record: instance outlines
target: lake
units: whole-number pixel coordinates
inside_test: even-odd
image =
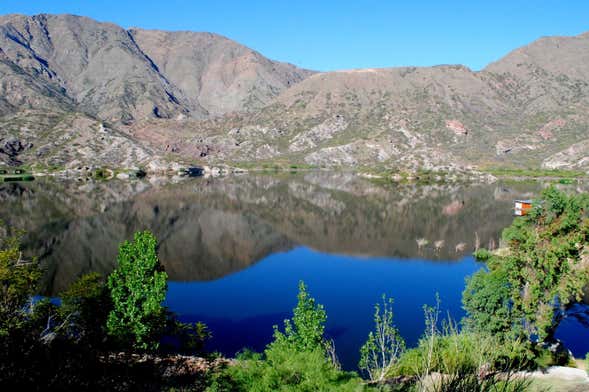
[[[513,199],[537,196],[544,185],[535,182],[456,185],[380,185],[350,173],[317,172],[247,175],[212,178],[151,178],[144,180],[87,181],[44,179],[29,183],[0,184],[0,217],[9,227],[27,230],[23,245],[27,257],[38,257],[46,271],[41,294],[56,296],[81,274],[95,271],[106,275],[114,268],[118,244],[138,230],[152,230],[159,240],[158,253],[170,279],[166,305],[184,320],[206,322],[214,334],[207,348],[232,356],[244,347],[260,350],[271,340],[273,324],[282,325],[296,303],[297,285],[301,279],[308,285],[311,295],[324,305],[328,314],[327,333],[335,342],[337,353],[345,368],[354,369],[358,360],[358,351],[372,326],[373,307],[383,294],[393,297],[396,324],[409,345],[414,345],[423,331],[423,304],[433,305],[439,293],[443,313],[458,321],[462,316],[461,295],[466,277],[482,267],[470,256],[476,247],[499,247],[500,232],[513,220]],[[580,306],[563,322],[557,334],[577,357],[589,351],[588,309]]]

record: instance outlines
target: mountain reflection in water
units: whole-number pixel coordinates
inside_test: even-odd
[[[31,183],[0,184],[0,216],[10,230],[25,229],[24,248],[28,257],[37,256],[45,269],[44,294],[56,295],[82,274],[95,271],[106,275],[115,267],[118,244],[140,230],[152,230],[159,240],[159,256],[170,278],[166,304],[184,320],[206,322],[214,332],[209,348],[230,355],[246,346],[260,351],[272,336],[272,325],[279,324],[288,316],[296,300],[297,282],[302,278],[319,302],[325,305],[328,314],[327,333],[334,339],[339,357],[345,368],[353,369],[358,360],[358,351],[371,327],[373,306],[383,293],[395,298],[395,322],[409,345],[415,344],[423,330],[422,306],[440,295],[444,311],[458,321],[462,316],[461,297],[465,277],[482,267],[469,256],[477,246],[492,248],[498,246],[501,230],[510,224],[514,199],[532,197],[540,192],[542,184],[400,185],[378,185],[349,173],[309,172],[304,174],[272,176],[250,175],[208,179],[152,178],[148,180],[91,182],[41,180]],[[578,356],[584,356],[589,330],[570,317],[556,333]],[[586,308],[580,308],[580,314],[586,316]]]
[[[436,260],[458,260],[480,246],[493,248],[498,245],[501,230],[512,221],[512,199],[532,196],[540,190],[540,185],[387,185],[376,185],[367,180],[348,173],[312,172],[278,177],[253,175],[203,179],[135,181],[81,182],[47,180],[30,183],[0,184],[0,217],[11,229],[18,228],[27,231],[24,245],[28,255],[38,257],[47,270],[45,288],[46,294],[56,294],[83,273],[94,271],[106,274],[114,267],[118,245],[138,230],[152,230],[159,241],[159,255],[171,281],[200,281],[213,280],[244,269],[268,255],[302,245],[325,253],[351,255],[365,258],[384,257]]]

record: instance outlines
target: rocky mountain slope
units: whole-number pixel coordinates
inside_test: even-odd
[[[0,16],[0,147],[11,152],[0,156],[4,163],[13,164],[42,162],[44,166],[75,166],[81,164],[113,166],[146,164],[150,158],[161,159],[159,155],[127,136],[124,143],[115,143],[119,148],[111,148],[109,142],[90,144],[80,140],[85,150],[63,155],[63,149],[51,146],[56,153],[49,156],[44,138],[74,140],[80,132],[85,133],[87,123],[94,122],[94,136],[102,137],[98,129],[110,135],[105,140],[119,137],[117,128],[145,118],[209,118],[237,110],[254,110],[263,106],[282,91],[312,73],[288,64],[268,60],[258,53],[221,36],[205,33],[148,31],[138,29],[126,30],[111,23],[101,23],[88,18],[70,15]],[[56,125],[71,116],[84,119],[84,125],[63,129]],[[37,115],[38,125],[30,121],[30,112],[46,114],[47,119]],[[15,141],[30,148],[9,149]]]
[[[196,164],[209,162],[280,161],[321,166],[357,167],[362,166],[444,169],[490,166],[505,166],[589,169],[589,66],[589,32],[575,37],[544,37],[475,72],[461,65],[354,70],[316,73],[271,60],[250,49],[215,34],[128,29],[72,15],[0,16],[0,150],[0,159],[9,164],[74,165],[88,163],[110,166],[146,163],[151,158],[188,161]],[[121,140],[118,151],[109,151],[110,142],[85,143],[100,130]],[[81,138],[77,124],[56,126],[72,116],[96,125]],[[37,151],[47,140],[78,140],[70,143],[71,153],[64,153],[62,145]]]
[[[23,73],[34,76],[39,83],[56,88],[60,94],[73,102],[78,109],[107,121],[129,123],[134,120],[149,117],[171,118],[180,115],[200,118],[246,108],[257,109],[287,87],[303,79],[309,72],[290,65],[272,61],[249,49],[221,36],[205,33],[151,31],[138,29],[126,30],[111,23],[101,23],[88,18],[69,15],[41,15],[35,16],[10,15],[0,17],[0,45],[6,58],[11,60]]]
[[[543,38],[508,55],[478,73],[459,65],[352,70],[314,74],[285,91],[260,111],[239,116],[205,121],[186,121],[165,126],[161,121],[146,121],[134,127],[137,137],[148,143],[153,139],[169,141],[166,145],[180,155],[195,156],[210,160],[279,160],[323,166],[365,166],[451,169],[457,167],[505,166],[589,169],[589,79],[587,63],[589,52],[589,33],[574,37]],[[172,130],[168,139],[161,132],[162,126]]]
[[[136,29],[132,29],[128,32],[135,42],[157,67],[160,73],[170,82],[180,90],[183,98],[187,101],[189,108],[203,108],[207,116],[216,116],[234,111],[253,110],[261,108],[282,91],[302,80],[311,73],[289,64],[272,61],[248,48],[217,34],[188,32],[171,32]]]

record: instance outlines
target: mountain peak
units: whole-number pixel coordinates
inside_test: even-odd
[[[0,18],[0,45],[8,57],[25,72],[39,77],[47,83],[61,89],[87,113],[115,122],[131,123],[135,120],[152,117],[174,118],[178,115],[191,116],[199,118],[222,115],[227,112],[258,109],[281,91],[306,77],[311,72],[267,59],[257,52],[217,34],[189,32],[169,32],[134,28],[126,30],[114,24],[99,22],[83,16],[42,14],[33,16],[9,15]]]

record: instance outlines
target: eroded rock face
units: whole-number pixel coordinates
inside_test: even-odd
[[[585,170],[589,171],[589,139],[575,144],[562,151],[555,154],[543,161],[542,166],[551,169],[570,169]]]
[[[557,118],[548,122],[541,127],[537,132],[539,136],[546,140],[550,140],[556,137],[555,132],[559,131],[559,130],[567,125],[567,121],[561,118]]]
[[[468,131],[466,127],[460,121],[456,120],[446,120],[446,128],[447,128],[452,131],[457,135],[468,135]]]
[[[164,158],[157,152],[95,119],[81,113],[58,114],[49,115],[44,111],[27,111],[0,119],[0,123],[5,122],[9,126],[0,128],[0,159],[10,165],[17,166],[24,163],[64,169],[75,169],[79,167],[88,167],[133,168],[139,166],[145,166],[152,161],[160,161],[164,162]],[[166,163],[167,167],[172,164]]]
[[[18,166],[23,163],[18,158],[19,154],[26,149],[32,148],[32,143],[27,143],[23,144],[20,139],[13,137],[9,137],[5,139],[0,139],[0,161],[10,166]]]
[[[342,115],[337,115],[332,118],[326,120],[320,124],[312,128],[308,131],[298,134],[292,139],[289,147],[289,151],[294,152],[306,150],[316,147],[317,145],[334,137],[337,133],[346,129],[348,125],[348,123]]]

